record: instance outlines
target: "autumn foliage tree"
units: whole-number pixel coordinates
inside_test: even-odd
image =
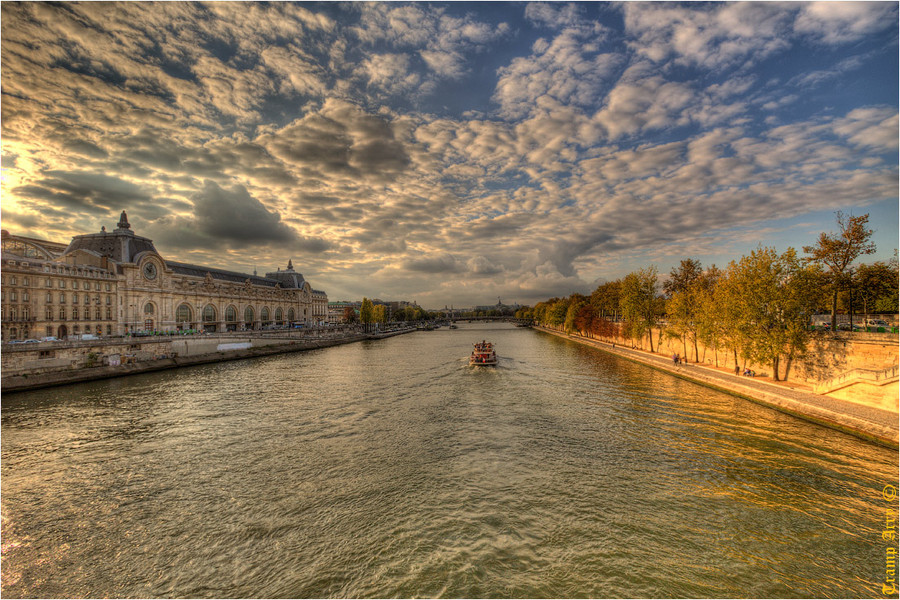
[[[653,342],[652,329],[655,325],[661,312],[658,291],[658,270],[654,265],[628,274],[622,281],[620,300],[621,311],[626,321],[626,333],[633,339],[641,340],[645,334],[650,334],[650,351],[653,352]]]
[[[574,294],[569,297],[564,323],[564,327],[567,332],[571,332],[577,329],[583,332],[585,330],[576,326],[576,317],[581,309],[588,304],[587,298],[579,294]]]
[[[896,260],[888,263],[878,261],[868,265],[864,264],[859,266],[855,271],[853,284],[857,292],[859,300],[862,304],[864,315],[874,311],[880,313],[889,312],[897,313],[898,309],[898,270]]]
[[[837,234],[831,233],[821,233],[815,245],[803,247],[805,253],[810,254],[810,260],[826,267],[830,276],[830,284],[832,297],[831,308],[831,328],[835,331],[837,324],[838,293],[847,282],[848,268],[859,256],[875,253],[875,244],[870,241],[873,231],[867,227],[869,215],[867,214],[858,217],[846,216],[839,210],[836,214],[837,223],[840,230]]]
[[[374,306],[371,300],[365,297],[364,296],[360,311],[360,321],[365,327],[368,332],[369,324],[374,323]]]
[[[822,234],[815,245],[803,247],[811,257],[803,261],[792,247],[780,254],[773,248],[760,247],[721,270],[714,265],[704,270],[699,260],[685,258],[670,273],[659,294],[658,270],[653,266],[633,272],[621,279],[600,284],[588,297],[576,293],[567,298],[553,298],[535,305],[532,314],[537,323],[615,342],[617,336],[629,337],[641,344],[649,333],[650,351],[654,351],[654,331],[679,339],[687,357],[690,342],[695,362],[701,362],[700,347],[711,350],[718,367],[721,349],[733,358],[736,371],[742,358],[744,364],[770,365],[774,379],[787,379],[793,362],[805,354],[812,328],[809,318],[825,306],[830,295],[833,327],[840,288],[852,277],[857,300],[866,311],[897,311],[898,301],[898,263],[896,256],[888,263],[878,262],[853,269],[852,264],[860,256],[874,252],[875,246],[869,241],[873,231],[867,228],[868,216],[850,217],[837,213],[840,234]],[[657,327],[662,313],[667,317],[663,328]]]
[[[666,314],[669,326],[668,331],[681,340],[685,357],[687,357],[687,340],[691,339],[696,362],[699,360],[698,337],[699,315],[700,305],[698,301],[699,288],[697,284],[703,274],[700,260],[690,259],[681,260],[679,267],[672,269],[668,280],[663,283],[663,289],[668,297],[666,304]]]
[[[356,312],[352,306],[344,306],[343,319],[345,323],[349,323],[351,324],[357,322],[357,316]]]
[[[565,323],[569,305],[569,298],[561,298],[563,299],[558,299],[549,306],[547,313],[548,323],[552,326],[558,328],[563,327]]]
[[[716,290],[723,276],[723,271],[714,265],[710,265],[702,274],[694,284],[693,300],[696,304],[696,336],[695,340],[701,342],[705,347],[713,350],[715,365],[718,366],[718,350],[727,334],[726,327],[721,317],[719,306],[716,299]],[[694,360],[700,360],[696,356]]]
[[[803,265],[792,248],[780,255],[772,248],[761,247],[739,261],[730,264],[722,283],[721,301],[727,306],[726,318],[736,334],[732,342],[743,357],[757,363],[771,365],[774,379],[778,380],[781,360],[786,357],[788,366],[805,348],[808,335],[809,302],[816,279],[809,268]]]
[[[599,317],[616,321],[620,313],[620,300],[622,284],[621,280],[612,281],[604,283],[598,286],[591,295],[590,302],[597,312]]]
[[[597,328],[598,317],[594,308],[588,301],[581,304],[574,317],[574,325],[575,329],[592,338],[598,333]]]

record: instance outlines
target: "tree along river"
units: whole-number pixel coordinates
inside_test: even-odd
[[[442,329],[309,352],[230,362],[10,395],[2,400],[2,597],[646,597],[813,597],[880,596],[885,577],[885,514],[884,486],[897,483],[898,453],[552,336],[503,324],[463,325],[457,330]],[[473,342],[493,340],[501,358],[497,368],[467,366]]]

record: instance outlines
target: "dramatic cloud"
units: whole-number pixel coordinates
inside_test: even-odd
[[[442,256],[410,259],[403,264],[404,268],[410,271],[420,272],[430,274],[450,274],[463,272],[466,269],[452,256],[448,254]]]
[[[889,29],[896,29],[897,13],[896,4],[880,2],[828,2],[820,1],[802,4],[794,26],[796,32],[809,35],[825,44],[835,45],[853,42]]]
[[[698,66],[715,70],[746,61],[755,62],[791,47],[788,35],[792,19],[791,13],[780,6],[763,2],[711,4],[694,7],[670,3],[636,3],[625,4],[625,21],[628,32],[636,37],[628,43],[635,52],[658,63],[673,56],[676,63]]]
[[[114,224],[125,209],[137,234],[151,237],[166,258],[247,272],[284,266],[289,260],[332,299],[371,297],[415,300],[429,307],[537,300],[581,291],[654,262],[664,272],[687,256],[723,264],[760,244],[783,246],[811,243],[810,229],[833,230],[833,210],[872,212],[880,252],[889,257],[897,240],[898,86],[896,3],[438,3],[2,3],[2,216],[5,229],[58,241]]]
[[[539,39],[532,45],[532,53],[528,58],[515,58],[508,67],[500,68],[495,98],[509,117],[518,117],[529,113],[536,102],[545,96],[562,103],[589,106],[597,103],[605,86],[611,87],[611,77],[622,63],[622,57],[616,54],[601,52],[599,42],[603,37],[604,28],[598,24],[565,29],[552,40]]]
[[[142,204],[150,200],[150,195],[134,184],[119,178],[97,173],[69,172],[48,170],[41,173],[45,176],[33,184],[14,188],[13,192],[23,197],[49,201],[60,207],[75,211],[87,210],[94,214],[103,214],[109,211],[113,211],[121,204]]]
[[[201,191],[191,197],[194,208],[195,222],[200,233],[213,237],[240,242],[279,242],[290,243],[296,236],[294,231],[280,223],[280,215],[269,211],[258,201],[252,197],[243,186],[236,186],[230,190],[221,189],[215,182],[207,181]]]

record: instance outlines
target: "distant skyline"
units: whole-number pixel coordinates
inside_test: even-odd
[[[834,212],[869,214],[879,252],[865,261],[889,260],[898,244],[898,8],[897,2],[725,3],[181,3],[2,3],[2,59],[2,227],[13,232],[56,241],[114,226],[124,209],[136,234],[150,237],[164,258],[249,273],[293,266],[333,300],[371,297],[414,301],[425,307],[486,305],[498,298],[523,305],[592,288],[654,263],[665,274],[684,257],[724,266],[760,245],[801,249],[824,231],[836,231]]]

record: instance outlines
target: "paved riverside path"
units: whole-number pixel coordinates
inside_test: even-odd
[[[540,331],[600,349],[672,374],[678,377],[702,383],[718,389],[737,394],[750,400],[809,421],[836,429],[890,448],[897,448],[900,441],[900,426],[897,413],[852,402],[837,399],[761,379],[736,375],[699,363],[674,365],[672,359],[641,350],[633,349],[540,327],[533,327]]]

